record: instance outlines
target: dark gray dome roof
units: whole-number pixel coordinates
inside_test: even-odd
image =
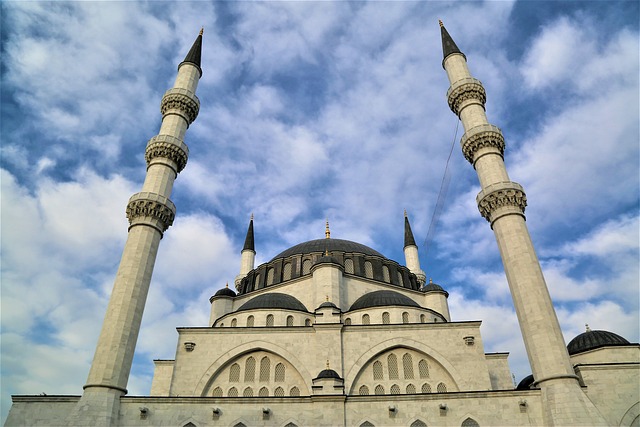
[[[352,305],[349,311],[372,307],[387,306],[408,306],[420,308],[420,305],[410,298],[397,292],[388,290],[381,290],[367,293],[356,300]]]
[[[331,308],[338,308],[335,304],[329,301],[326,301],[321,304],[320,304],[318,308],[330,307]]]
[[[428,284],[424,285],[421,289],[422,292],[430,292],[435,291],[444,292],[448,298],[448,292],[446,291],[439,285],[430,281]]]
[[[305,306],[297,299],[293,296],[281,293],[271,292],[273,293],[268,293],[257,296],[243,304],[237,311],[242,311],[256,309],[284,309],[308,312]]]
[[[326,238],[322,239],[317,239],[301,243],[289,248],[275,256],[273,259],[283,258],[298,254],[305,254],[328,251],[333,252],[361,253],[367,255],[379,256],[385,258],[383,255],[371,248],[356,242],[346,240],[330,238]]]
[[[338,373],[332,369],[326,369],[321,371],[315,379],[329,378],[333,378],[340,379],[340,377]]]
[[[577,336],[572,340],[569,343],[567,347],[569,354],[572,355],[600,347],[614,345],[626,345],[631,344],[626,339],[612,332],[600,330],[590,330]]]
[[[533,374],[530,374],[522,379],[518,384],[516,388],[518,390],[527,390],[531,389],[532,386],[535,381],[534,378]]]
[[[215,296],[221,296],[234,297],[237,295],[236,294],[233,290],[228,288],[228,286],[217,291],[214,295]]]

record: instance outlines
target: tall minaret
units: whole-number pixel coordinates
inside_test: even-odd
[[[239,285],[241,281],[254,267],[255,257],[256,253],[255,251],[254,236],[253,225],[254,217],[252,213],[251,215],[250,222],[248,228],[243,248],[241,252],[241,260],[240,271],[239,275],[235,279],[235,285],[236,289],[239,289]]]
[[[410,271],[416,275],[419,285],[422,286],[426,283],[426,276],[420,267],[418,252],[418,248],[415,241],[410,225],[406,209],[404,212],[404,248],[405,262]]]
[[[527,200],[522,187],[509,179],[503,160],[504,140],[500,129],[488,123],[484,107],[486,96],[485,91],[480,81],[472,77],[467,67],[466,57],[458,48],[440,21],[444,57],[443,64],[451,84],[447,94],[449,106],[462,122],[465,130],[461,143],[464,156],[475,167],[482,189],[476,198],[481,215],[490,223],[496,237],[530,363],[536,383],[542,390],[545,425],[607,425],[601,415],[581,389],[571,364],[554,308],[526,225],[524,213]]]
[[[202,73],[201,66],[202,29],[186,57],[178,67],[178,72],[174,87],[165,93],[161,102],[162,123],[159,134],[150,139],[146,148],[147,173],[141,192],[132,195],[125,211],[130,224],[127,239],[117,274],[83,395],[69,419],[69,425],[86,425],[99,426],[118,425],[119,398],[125,394],[142,317],[159,244],[164,232],[172,225],[175,215],[175,205],[169,200],[174,180],[187,163],[188,149],[183,140],[188,127],[198,115],[200,104],[195,92]]]

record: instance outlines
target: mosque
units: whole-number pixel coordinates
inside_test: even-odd
[[[368,246],[332,237],[328,222],[324,238],[303,242],[276,254],[266,263],[255,266],[254,219],[249,222],[235,286],[219,289],[212,297],[209,325],[178,328],[179,337],[174,360],[157,360],[150,396],[127,396],[126,387],[160,238],[174,220],[175,208],[169,198],[174,180],[187,163],[188,149],[184,141],[186,130],[198,115],[199,101],[195,94],[201,72],[202,31],[178,69],[177,80],[161,101],[162,123],[159,134],[151,139],[146,148],[147,174],[142,190],[130,198],[126,211],[131,226],[83,396],[15,396],[6,425],[161,426],[288,426],[577,426],[640,426],[640,347],[609,331],[586,330],[566,346],[523,215],[527,202],[523,187],[509,179],[503,160],[505,145],[501,130],[487,121],[484,106],[486,95],[481,82],[470,75],[465,58],[441,23],[443,65],[451,84],[447,94],[449,105],[466,129],[461,141],[463,154],[477,172],[482,189],[477,198],[479,210],[495,233],[533,374],[514,385],[505,352],[485,354],[479,321],[456,321],[449,311],[447,290],[425,278],[407,213],[404,222],[404,266]]]

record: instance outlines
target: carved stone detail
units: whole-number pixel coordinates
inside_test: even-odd
[[[177,164],[177,173],[181,172],[186,165],[188,158],[188,147],[179,139],[169,135],[157,135],[150,139],[147,145],[145,153],[145,157],[148,167],[154,158],[160,157],[168,159]]]
[[[492,223],[498,218],[493,218],[493,214],[500,208],[511,208],[509,213],[515,213],[523,215],[527,206],[526,195],[522,187],[518,184],[514,182],[501,182],[487,187],[479,193],[477,197],[478,207],[481,214],[488,222]]]
[[[195,94],[185,89],[177,88],[172,88],[166,92],[161,101],[161,112],[164,117],[168,112],[177,110],[185,119],[190,124],[195,120],[199,112],[200,103],[199,100]]]
[[[459,116],[461,106],[465,101],[472,100],[477,100],[484,106],[486,99],[486,93],[482,84],[479,80],[472,78],[464,78],[452,84],[448,91],[447,97],[449,106],[454,113]]]
[[[154,193],[144,192],[133,194],[129,200],[126,210],[126,215],[129,221],[130,226],[146,224],[155,228],[162,233],[168,229],[174,221],[176,209],[174,204],[167,198]]]
[[[474,127],[465,133],[460,141],[465,158],[472,164],[474,164],[476,152],[483,148],[492,147],[498,150],[501,157],[504,153],[505,145],[504,138],[499,128],[489,124]]]

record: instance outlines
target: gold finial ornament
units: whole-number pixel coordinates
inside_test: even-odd
[[[326,363],[326,369],[330,369],[329,360],[327,360]]]
[[[228,285],[228,281],[226,284],[226,288],[230,287]]]
[[[200,29],[199,34],[201,36],[203,35],[204,27],[201,27],[201,31]]]
[[[408,210],[404,209],[404,217],[407,218],[408,214],[407,216],[407,211]]]
[[[440,27],[444,27],[444,25],[442,21],[443,20],[438,20]]]
[[[254,219],[254,215],[255,214],[251,213],[250,220],[253,221]]]
[[[327,218],[326,222],[325,235],[326,239],[329,239],[330,237],[330,233],[329,222]]]
[[[586,332],[590,332],[591,330],[588,324],[585,323]]]
[[[329,298],[327,294],[326,296],[326,302],[330,301],[329,300]]]
[[[433,284],[432,278],[429,279],[429,284]]]

